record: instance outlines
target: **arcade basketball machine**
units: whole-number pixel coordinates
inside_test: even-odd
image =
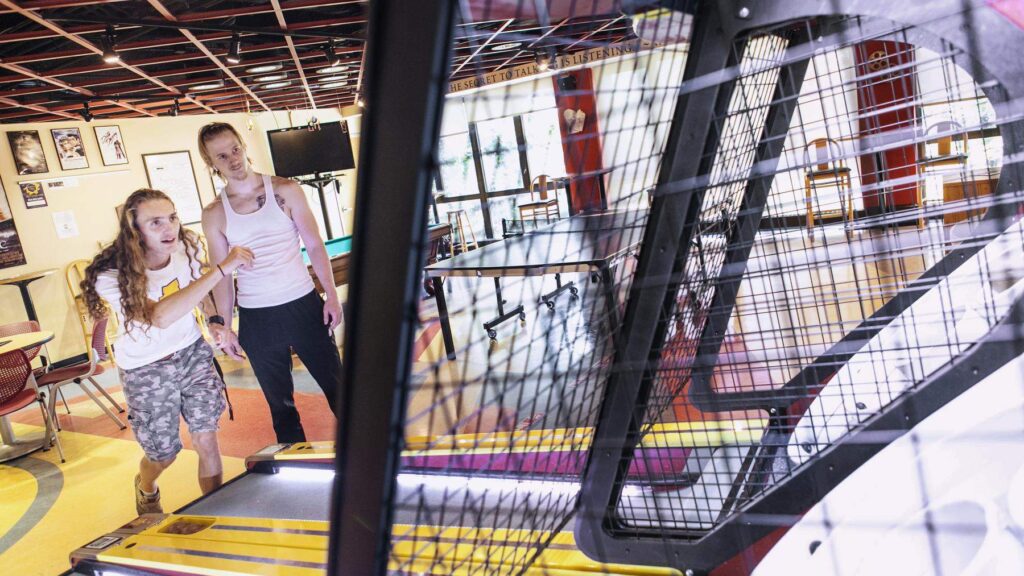
[[[369,166],[363,168],[360,213],[365,240],[386,234],[373,215],[395,210],[384,189],[418,191],[407,220],[416,246],[430,190],[443,201],[459,196],[457,178],[477,179],[490,203],[458,205],[493,243],[427,268],[446,300],[420,306],[419,317],[447,324],[444,349],[429,360],[412,357],[414,265],[407,248],[392,248],[403,290],[363,277],[353,294],[356,309],[391,309],[388,324],[357,317],[349,331],[348,382],[380,378],[380,349],[399,377],[392,396],[366,385],[381,412],[342,413],[338,452],[343,474],[373,450],[376,473],[362,480],[338,478],[332,563],[340,571],[361,556],[364,568],[402,573],[541,574],[545,551],[574,545],[596,561],[671,568],[683,574],[1011,573],[1024,555],[1024,453],[1022,449],[1024,240],[1020,229],[1024,11],[1018,2],[645,2],[479,1],[425,3],[413,24],[391,12],[370,31],[383,36],[370,63]],[[529,126],[544,107],[554,108],[561,154],[569,208],[561,218],[507,239],[492,233],[501,219],[518,217],[501,192],[501,170],[526,172],[539,145]],[[455,479],[441,506],[427,503],[427,488],[396,490],[395,476],[427,473]],[[541,77],[487,88],[494,76],[516,79],[516,59],[506,49],[535,56]],[[405,131],[406,175],[385,163],[399,122]],[[535,492],[501,496],[501,482],[534,483]],[[483,158],[460,177],[459,145]],[[390,530],[396,511],[416,517],[418,529]],[[421,72],[395,63],[416,42]],[[494,481],[491,497],[464,488]],[[363,261],[385,257],[367,241]],[[353,388],[348,405],[364,407]]]
[[[331,513],[318,556],[328,563],[288,567],[340,574],[671,574],[681,576],[755,574],[1018,574],[1024,564],[1024,205],[1020,160],[1024,150],[1024,3],[998,0],[858,1],[384,0],[371,2],[349,310]],[[461,230],[450,258],[425,266],[430,215]],[[424,274],[434,287],[432,298],[421,299]]]

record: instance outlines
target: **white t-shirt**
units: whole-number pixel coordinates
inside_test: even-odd
[[[195,315],[190,313],[185,315],[166,328],[145,325],[137,321],[130,323],[130,330],[126,330],[123,320],[120,289],[118,283],[116,270],[107,270],[97,275],[96,288],[99,295],[105,299],[116,315],[118,327],[118,336],[114,348],[114,357],[121,369],[131,369],[146,365],[193,344],[201,335]],[[150,300],[157,301],[185,287],[193,281],[193,276],[200,276],[200,262],[198,258],[193,258],[190,266],[184,243],[179,243],[179,247],[172,255],[169,264],[158,270],[147,270],[147,296]]]

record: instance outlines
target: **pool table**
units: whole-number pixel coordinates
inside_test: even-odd
[[[348,283],[348,275],[352,241],[352,235],[328,240],[325,244],[332,268],[335,284],[339,286]],[[431,224],[428,230],[428,241],[430,245],[428,264],[433,263],[437,258],[439,241],[444,237],[451,235],[451,225],[447,223]],[[318,290],[322,290],[305,250],[302,249],[303,258]]]

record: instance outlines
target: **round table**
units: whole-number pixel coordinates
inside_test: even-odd
[[[50,275],[58,271],[57,269],[47,269],[23,274],[15,277],[0,279],[0,285],[13,285],[19,288],[25,309],[29,320],[38,321],[36,311],[27,286],[34,281]]]
[[[43,448],[48,442],[45,432],[38,437],[25,440],[17,440],[7,416],[0,417],[0,462],[20,457]],[[0,337],[0,354],[19,349],[25,350],[51,341],[54,337],[54,333],[50,331],[37,331]],[[36,388],[34,376],[30,372],[29,379],[29,386]]]

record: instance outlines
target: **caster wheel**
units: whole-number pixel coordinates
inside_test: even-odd
[[[555,307],[555,305],[553,301],[545,301],[545,304],[549,310],[553,311]]]
[[[574,288],[570,288],[570,292],[571,296],[576,297],[578,296],[579,292],[579,291],[577,288],[573,287]]]
[[[600,282],[600,276],[596,274],[592,274],[591,277],[591,283],[596,284]]]
[[[519,318],[521,322],[525,322],[526,320],[526,316],[525,312],[520,312],[519,314]]]
[[[496,330],[490,329],[488,329],[487,332],[489,338],[491,339],[492,343],[496,340],[497,333]]]

